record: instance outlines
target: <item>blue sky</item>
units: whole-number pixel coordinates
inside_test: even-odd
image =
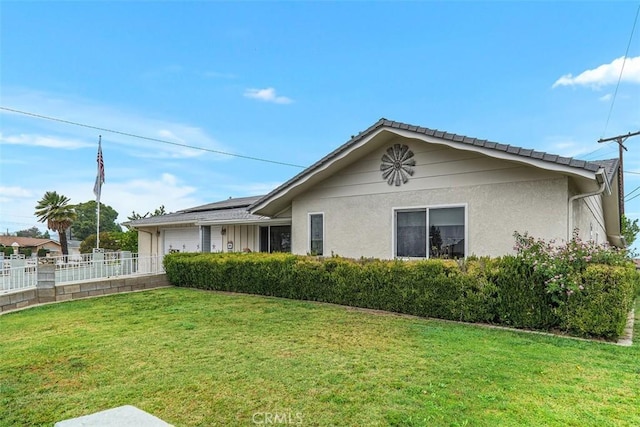
[[[589,160],[617,157],[616,144],[597,144],[598,139],[640,130],[640,22],[630,39],[640,1],[573,2],[160,2],[61,2],[1,1],[0,6],[0,106],[133,135],[304,166],[310,165],[382,117],[412,124]],[[2,109],[0,113],[0,232],[13,232],[36,225],[45,229],[32,214],[36,203],[46,191],[58,191],[77,203],[94,199],[97,141],[101,133],[106,175],[101,201],[117,210],[121,222],[133,211],[144,213],[163,205],[170,212],[226,198],[262,194],[299,172],[300,168],[227,156],[29,116]],[[625,185],[628,194],[640,184],[640,152],[640,136],[627,140]],[[630,200],[626,208],[630,217],[640,218],[640,200]],[[623,61],[625,70],[615,94]]]

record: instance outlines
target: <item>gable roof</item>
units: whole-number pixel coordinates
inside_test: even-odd
[[[428,139],[436,143],[443,143],[455,148],[476,151],[494,157],[517,161],[552,170],[575,174],[594,179],[597,171],[604,169],[611,183],[618,167],[618,159],[590,162],[510,145],[427,128],[381,118],[366,130],[353,137],[344,144],[252,204],[249,208],[249,212],[270,215],[282,208],[281,203],[270,209],[265,209],[276,200],[284,197],[292,188],[313,180],[314,176],[329,168],[332,164],[380,133],[384,131],[407,137]]]
[[[50,239],[45,239],[28,237],[6,236],[0,236],[0,245],[7,246],[12,246],[15,242],[21,247],[38,247],[50,243],[60,246],[60,243],[54,240]]]

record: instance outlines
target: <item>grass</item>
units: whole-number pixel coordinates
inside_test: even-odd
[[[0,426],[51,425],[57,421],[127,404],[133,405],[178,426],[250,425],[271,420],[311,426],[413,426],[493,426],[500,425],[615,426],[640,425],[640,346],[622,347],[607,344],[391,315],[380,315],[334,306],[253,296],[231,295],[177,288],[158,290],[50,305],[0,316]],[[640,322],[636,322],[636,338],[640,338]]]

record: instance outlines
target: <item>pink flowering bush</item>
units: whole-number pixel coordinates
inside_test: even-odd
[[[570,241],[557,244],[554,240],[548,241],[533,238],[526,233],[522,234],[515,232],[514,237],[516,242],[514,247],[518,258],[531,267],[535,277],[543,282],[546,287],[546,291],[551,295],[554,302],[560,305],[570,296],[585,289],[585,284],[581,277],[589,264],[602,264],[616,266],[627,265],[630,261],[627,251],[604,244],[597,244],[592,241],[585,242],[579,238],[577,229]]]

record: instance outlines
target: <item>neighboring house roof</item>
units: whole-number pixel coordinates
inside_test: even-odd
[[[6,236],[0,236],[0,245],[7,246],[12,246],[15,242],[21,247],[39,247],[49,243],[51,243],[57,246],[60,246],[59,242],[55,241],[51,239],[44,239],[28,237]]]
[[[202,224],[232,222],[245,222],[264,221],[270,219],[266,217],[252,214],[248,212],[248,206],[261,198],[263,196],[253,196],[255,197],[231,198],[217,202],[186,209],[173,213],[140,219],[124,223],[125,225],[135,227],[190,224]]]
[[[330,166],[342,159],[369,139],[386,130],[398,135],[416,138],[435,138],[434,143],[445,143],[455,148],[477,151],[490,156],[531,164],[538,167],[544,167],[552,170],[563,171],[595,179],[595,172],[604,169],[611,183],[618,167],[618,159],[598,161],[588,161],[575,159],[524,148],[446,132],[389,120],[382,118],[366,130],[353,137],[344,144],[269,193],[249,207],[250,212],[270,215],[282,208],[284,203],[274,203],[275,206],[267,208],[271,204],[278,199],[290,199],[286,195],[291,189],[306,183],[312,184],[317,181],[315,174],[324,179]]]

